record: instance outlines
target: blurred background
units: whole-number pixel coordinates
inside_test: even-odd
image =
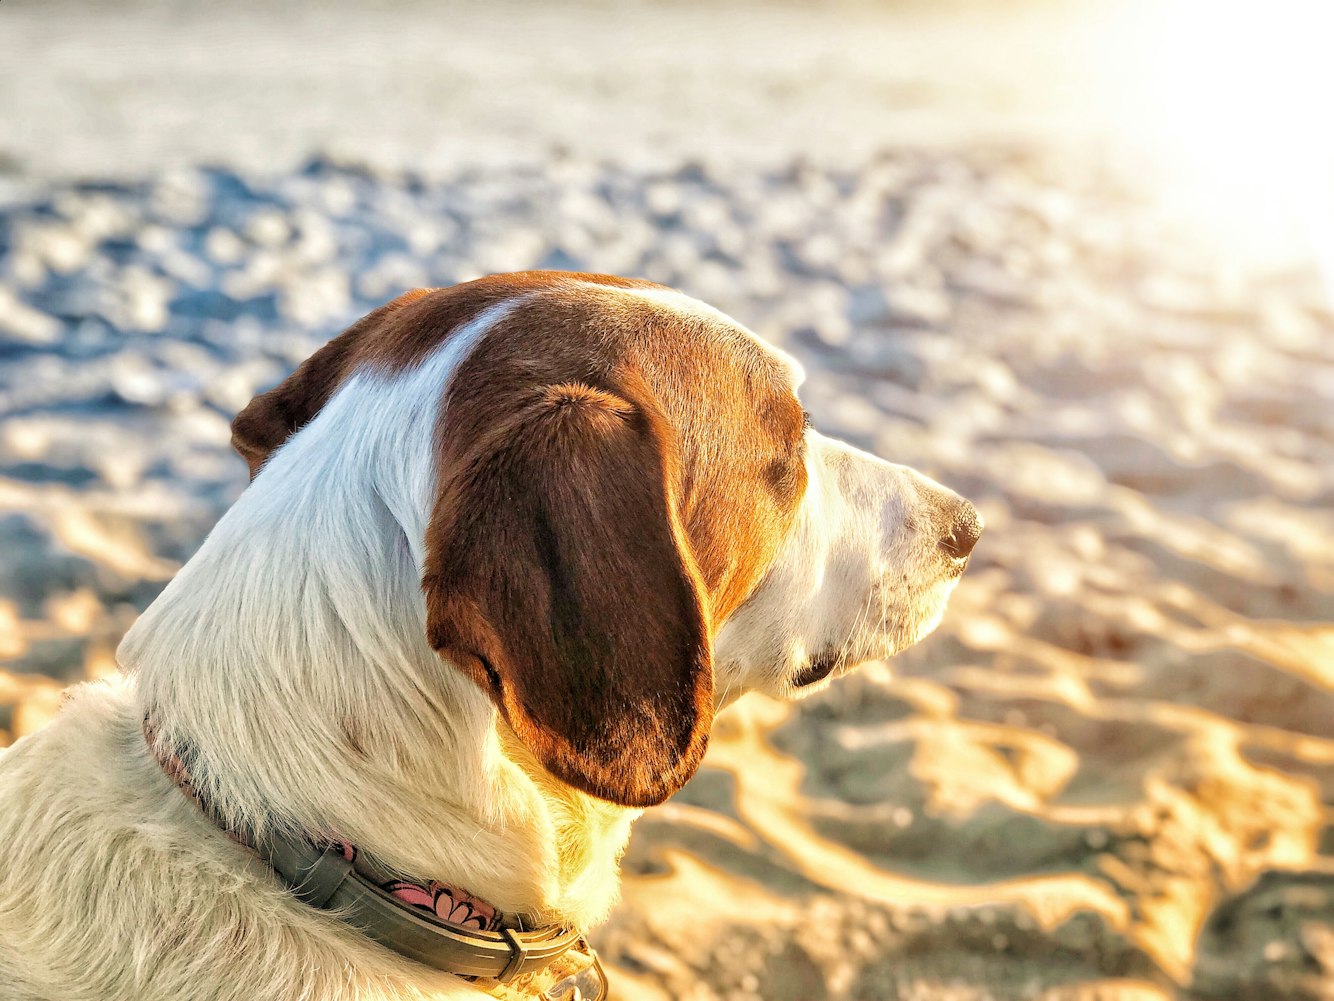
[[[928,472],[977,501],[990,525],[939,632],[912,650],[792,707],[750,697],[720,717],[707,763],[681,795],[641,820],[627,858],[624,902],[597,936],[621,998],[1043,1000],[1334,999],[1334,129],[1334,6],[1319,0],[888,0],[867,4],[680,0],[212,4],[3,0],[0,21],[0,745],[32,731],[54,712],[61,686],[114,671],[116,642],[245,485],[245,464],[227,448],[229,418],[352,319],[405,289],[526,267],[611,271],[666,282],[714,304],[800,357],[810,374],[803,396],[822,430]]]

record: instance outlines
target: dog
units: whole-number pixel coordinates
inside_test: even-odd
[[[405,294],[353,324],[235,418],[232,444],[250,466],[251,484],[121,643],[119,677],[72,688],[55,720],[0,755],[0,997],[17,1001],[381,1001],[428,998],[605,996],[605,981],[580,932],[603,920],[618,896],[618,861],[638,813],[674,794],[699,767],[715,712],[744,691],[799,698],[867,660],[892,656],[933,630],[983,528],[973,505],[924,476],[817,433],[797,398],[801,367],[724,314],[679,292],[644,281],[575,273],[527,272]]]

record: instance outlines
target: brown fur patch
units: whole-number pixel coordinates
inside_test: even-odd
[[[626,805],[651,805],[679,787],[699,763],[712,715],[710,631],[687,547],[680,542],[670,501],[676,470],[663,467],[671,453],[662,440],[669,432],[649,397],[632,401],[593,388],[567,385],[557,390],[536,386],[510,405],[498,425],[451,437],[450,457],[428,537],[427,599],[429,640],[491,696],[512,728],[548,769],[569,783]]]

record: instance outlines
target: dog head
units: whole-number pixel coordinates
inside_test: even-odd
[[[659,803],[691,777],[704,751],[718,693],[757,689],[785,697],[808,691],[835,671],[897,652],[934,628],[982,527],[972,505],[914,471],[882,461],[813,431],[795,393],[801,374],[795,363],[722,314],[667,288],[638,281],[562,273],[525,273],[408,294],[374,312],[324,347],[277,388],[256,398],[233,423],[233,443],[256,475],[355,373],[393,379],[447,349],[455,359],[436,393],[431,454],[408,457],[367,452],[367,460],[418,484],[426,519],[417,550],[428,640],[439,655],[486,693],[513,732],[549,772],[578,789],[629,807]]]

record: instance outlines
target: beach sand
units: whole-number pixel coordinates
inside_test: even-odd
[[[245,486],[245,464],[227,448],[229,418],[348,321],[404,289],[536,266],[648,276],[709,301],[799,357],[810,375],[801,395],[821,430],[928,473],[976,501],[989,526],[938,632],[891,662],[871,664],[796,705],[749,696],[719,717],[705,766],[680,794],[639,821],[625,864],[624,900],[596,937],[621,998],[1125,1001],[1334,998],[1334,311],[1312,268],[1247,265],[1172,215],[1139,176],[1043,139],[895,143],[890,135],[836,158],[767,147],[719,163],[678,136],[657,146],[641,129],[628,156],[515,146],[486,164],[457,151],[409,173],[411,137],[394,157],[312,156],[296,167],[245,155],[213,168],[214,149],[154,153],[152,163],[113,164],[114,137],[90,135],[80,165],[27,143],[0,191],[0,744],[30,732],[56,711],[61,686],[113,672],[115,643]]]

